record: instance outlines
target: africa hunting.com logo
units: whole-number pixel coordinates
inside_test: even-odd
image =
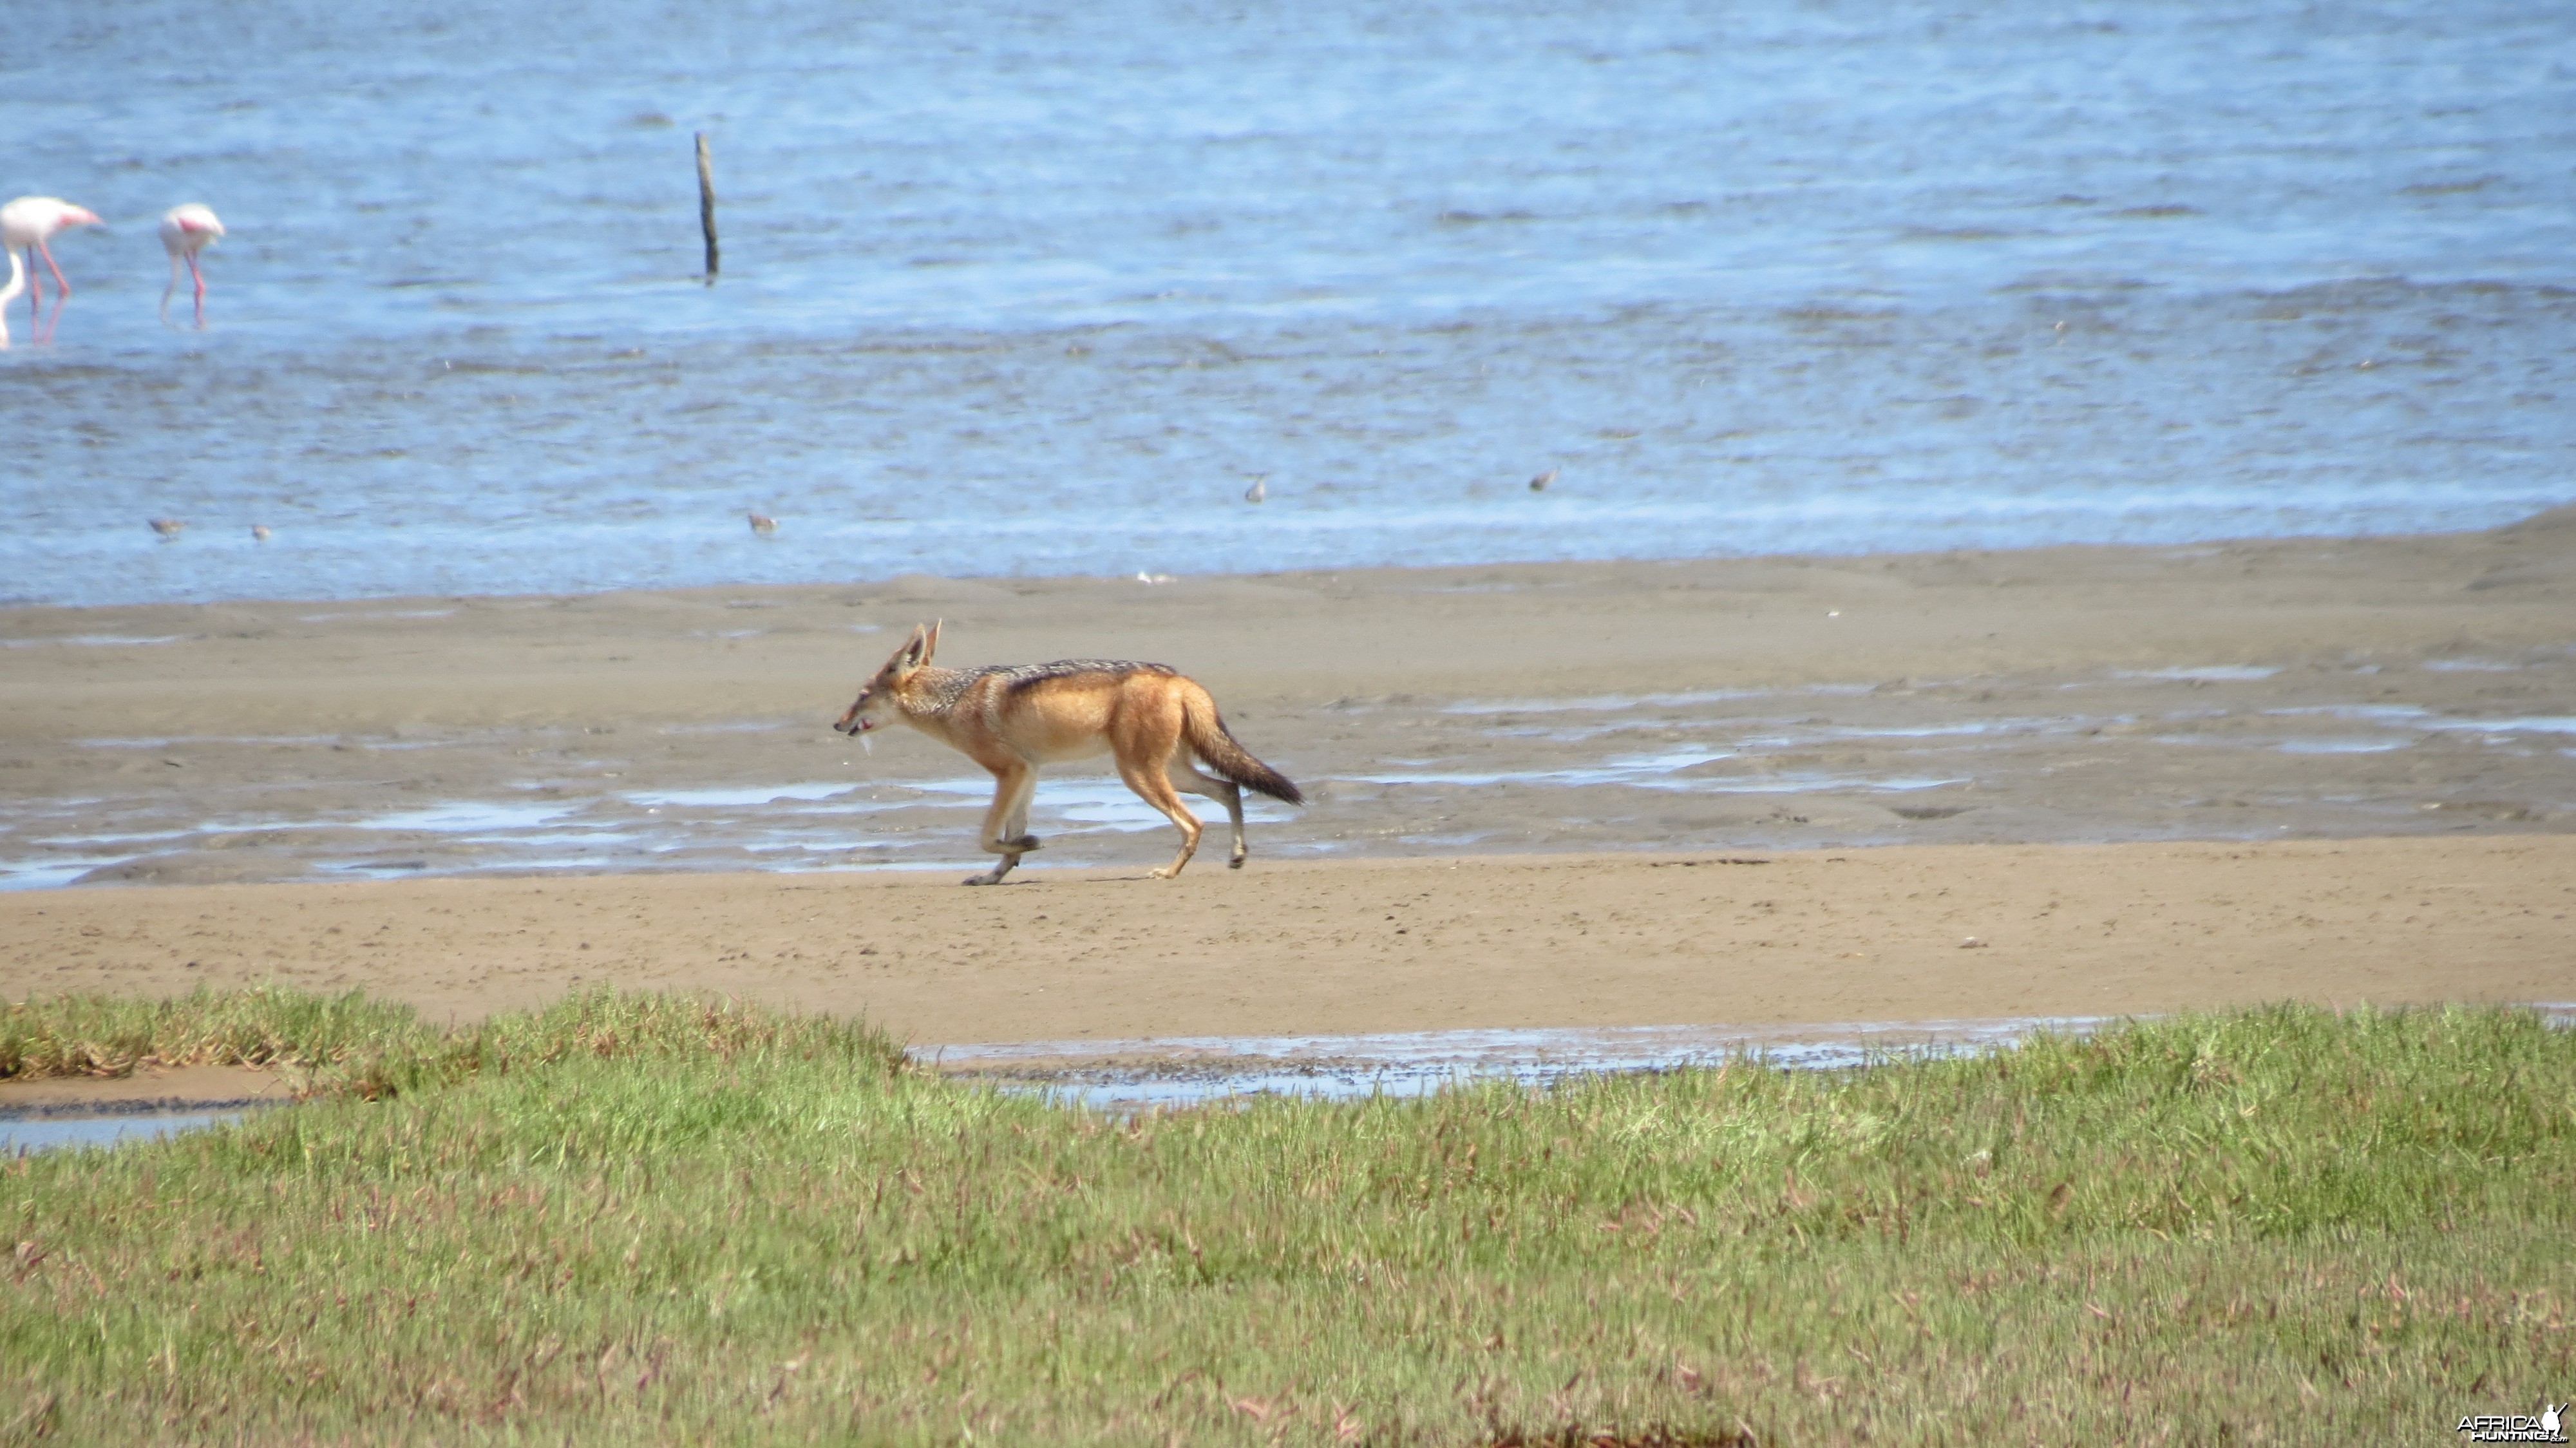
[[[2549,1405],[2544,1402],[2542,1413],[2535,1417],[2518,1414],[2496,1414],[2465,1416],[2459,1420],[2456,1431],[2467,1436],[2468,1441],[2478,1443],[2500,1443],[2523,1442],[2565,1444],[2569,1442],[2560,1417],[2570,1404]]]

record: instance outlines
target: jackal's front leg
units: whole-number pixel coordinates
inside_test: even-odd
[[[1036,777],[1036,767],[1022,761],[996,771],[996,793],[983,823],[981,848],[1003,857],[990,872],[966,878],[966,885],[991,885],[1000,883],[1025,853],[1041,848],[1038,838],[1025,832],[1026,816]]]

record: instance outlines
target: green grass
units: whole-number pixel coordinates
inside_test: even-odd
[[[445,1034],[382,1005],[261,991],[147,1004],[45,1001],[0,1015],[6,1070],[110,1069],[139,1055],[273,1061],[308,1074],[317,1099],[235,1127],[107,1152],[46,1154],[0,1168],[0,1440],[329,1442],[1560,1443],[2126,1442],[2447,1441],[2460,1413],[2523,1411],[2576,1380],[2576,1040],[2523,1011],[2329,1012],[2291,1007],[2145,1023],[1963,1061],[1890,1063],[1836,1076],[1734,1065],[1535,1091],[1479,1085],[1420,1102],[1268,1103],[1116,1120],[924,1077],[864,1026],[658,997],[599,995]]]

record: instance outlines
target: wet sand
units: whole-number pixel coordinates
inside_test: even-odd
[[[2493,533],[2155,548],[1406,570],[1248,578],[952,580],[575,597],[0,610],[0,884],[225,882],[498,872],[966,867],[989,781],[959,755],[902,730],[863,753],[826,726],[916,619],[946,619],[942,661],[964,665],[1090,655],[1167,661],[1211,685],[1244,743],[1309,788],[1311,808],[1259,807],[1253,845],[1264,859],[1635,849],[2364,837],[2565,831],[2576,809],[2576,509]],[[1170,830],[1098,766],[1050,769],[1033,820],[1050,845],[1030,866],[1144,864],[1166,854]]]
[[[1686,1023],[1747,1025],[2118,1013],[2290,995],[2343,1001],[2576,997],[2565,910],[2576,841],[2576,509],[2486,534],[2004,553],[1523,566],[1187,579],[896,580],[829,588],[0,612],[0,873],[17,886],[78,881],[157,888],[0,891],[0,994],[268,979],[375,990],[462,1017],[601,982],[711,989],[872,1016],[919,1042]],[[1033,822],[1050,840],[1007,891],[960,891],[984,787],[962,758],[903,730],[864,754],[825,726],[914,620],[936,617],[955,665],[1102,654],[1168,661],[1211,685],[1244,743],[1309,787],[1312,807],[1256,814],[1251,870],[1229,875],[1213,847],[1176,886],[1131,878],[1168,857],[1171,833],[1100,769],[1052,770]]]
[[[154,1063],[122,1076],[87,1076],[0,1080],[0,1119],[39,1119],[56,1116],[103,1114],[148,1114],[230,1108],[281,1103],[293,1099],[288,1082],[270,1071],[237,1066],[162,1066]]]

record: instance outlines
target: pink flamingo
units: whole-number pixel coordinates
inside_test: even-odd
[[[196,327],[203,331],[205,284],[196,259],[199,252],[227,233],[213,211],[203,204],[191,203],[171,208],[161,219],[158,232],[170,260],[170,280],[161,302],[161,318],[166,326],[168,304],[177,284],[183,259],[194,285]]]
[[[37,340],[41,341],[41,279],[34,275],[33,262],[40,254],[58,286],[56,317],[72,290],[49,252],[49,238],[66,227],[101,224],[94,212],[54,197],[23,196],[0,206],[0,244],[14,251],[25,250],[28,260],[27,288],[31,306],[31,317],[40,330]]]

